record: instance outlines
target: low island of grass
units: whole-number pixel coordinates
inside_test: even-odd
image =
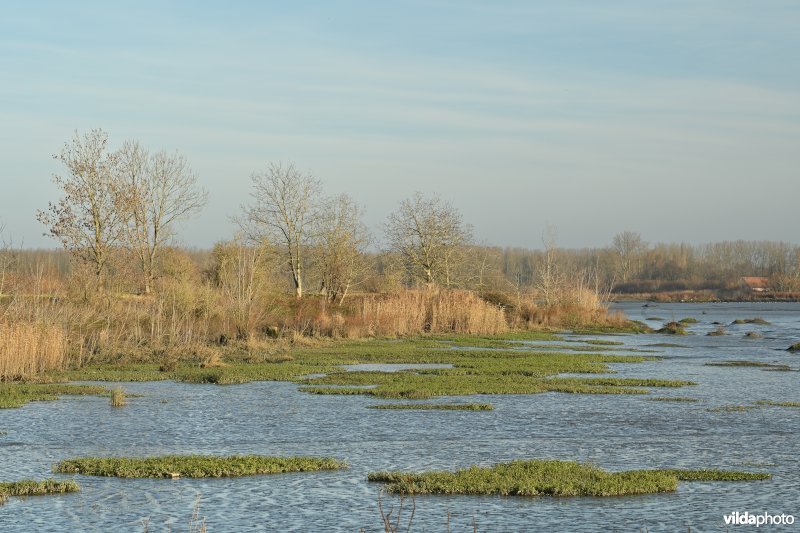
[[[712,470],[639,470],[619,472],[609,472],[595,466],[574,462],[551,460],[527,460],[499,464],[492,467],[472,467],[455,471],[437,471],[414,474],[395,471],[370,473],[368,477],[369,481],[386,483],[387,492],[419,495],[432,494],[496,495],[513,496],[615,496],[671,492],[677,489],[679,481],[731,481],[768,479],[771,474]]]
[[[0,409],[7,408],[18,408],[32,401],[53,401],[64,395],[104,395],[108,393],[106,387],[89,385],[77,385],[58,383],[39,384],[33,383],[0,382]]]
[[[4,503],[8,498],[14,496],[21,497],[78,492],[80,489],[77,483],[71,480],[65,481],[57,481],[52,479],[48,479],[43,481],[27,480],[12,482],[0,482],[0,504]]]
[[[192,455],[190,456],[166,456],[139,458],[110,457],[106,458],[79,458],[62,461],[53,468],[55,472],[67,474],[75,473],[85,475],[127,478],[168,478],[187,477],[192,478],[215,477],[228,477],[341,469],[347,467],[347,463],[331,458],[320,458],[300,456],[290,457],[279,457],[248,455],[223,457],[213,456]]]

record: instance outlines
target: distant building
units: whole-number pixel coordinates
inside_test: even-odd
[[[742,288],[750,291],[751,292],[758,292],[758,293],[770,291],[769,282],[769,278],[765,277],[742,277],[741,280]]]

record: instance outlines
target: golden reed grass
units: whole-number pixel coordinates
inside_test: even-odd
[[[356,315],[362,326],[366,326],[368,335],[412,335],[425,332],[434,333],[495,334],[508,331],[508,325],[504,311],[498,306],[487,302],[472,292],[460,290],[432,290],[426,291],[409,290],[385,295],[364,296],[360,302],[359,311]]]
[[[64,368],[67,360],[67,346],[65,333],[61,327],[39,323],[22,322],[12,324],[0,323],[0,380],[18,379],[28,377],[46,371]]]
[[[585,287],[577,286],[562,289],[557,302],[550,305],[536,303],[536,294],[530,294],[516,307],[510,317],[511,325],[518,328],[535,328],[544,327],[569,328],[597,326],[624,327],[629,321],[622,313],[609,311],[607,306],[596,292]]]

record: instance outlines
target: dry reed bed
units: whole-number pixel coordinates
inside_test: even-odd
[[[447,291],[443,290],[425,291],[410,290],[386,295],[366,296],[361,298],[359,316],[372,335],[397,335],[402,336],[418,334],[423,332],[434,333],[456,333],[492,335],[508,331],[508,324],[504,311],[499,307],[481,299],[474,292],[457,290]]]
[[[26,378],[42,372],[64,369],[67,359],[67,349],[66,337],[62,327],[38,323],[20,322],[22,323],[0,323],[0,380],[9,380]]]

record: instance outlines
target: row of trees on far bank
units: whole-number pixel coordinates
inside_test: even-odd
[[[152,154],[136,141],[126,141],[118,151],[109,151],[108,136],[103,130],[93,130],[83,136],[78,134],[54,157],[64,164],[66,174],[54,176],[54,181],[63,193],[62,197],[37,214],[37,218],[74,258],[90,267],[100,288],[105,286],[109,263],[113,255],[125,251],[136,259],[142,292],[151,293],[162,250],[174,235],[177,223],[197,214],[206,203],[207,193],[198,186],[197,177],[183,155],[161,151]],[[270,163],[263,171],[252,173],[251,200],[235,218],[240,230],[227,248],[230,253],[239,246],[253,248],[248,255],[237,250],[234,256],[250,263],[251,269],[264,263],[265,254],[279,254],[290,278],[296,298],[301,299],[306,289],[306,267],[312,261],[319,281],[318,290],[329,302],[342,301],[351,288],[366,278],[366,251],[372,240],[363,221],[363,208],[346,194],[325,198],[319,179],[297,169],[294,164]],[[429,287],[441,283],[450,287],[466,246],[471,245],[471,229],[465,225],[459,212],[444,201],[417,193],[401,203],[399,209],[388,218],[386,230],[392,251],[402,258],[409,279],[420,279]],[[225,268],[229,269],[232,258],[227,258]],[[252,276],[260,276],[256,267]]]
[[[470,227],[456,208],[439,198],[416,193],[400,202],[383,227],[386,249],[378,253],[363,219],[363,208],[346,194],[325,197],[319,180],[290,163],[272,163],[252,175],[251,196],[234,218],[240,231],[210,252],[194,251],[182,267],[204,272],[204,279],[236,296],[241,314],[252,307],[258,294],[289,285],[297,300],[309,291],[329,302],[342,302],[351,291],[382,292],[403,287],[467,288],[485,294],[534,292],[546,306],[560,301],[576,285],[598,293],[696,289],[721,289],[733,286],[741,276],[769,276],[776,290],[800,291],[800,248],[786,243],[739,241],[696,246],[681,244],[649,244],[635,231],[623,231],[615,236],[610,247],[567,251],[558,247],[555,228],[549,227],[542,233],[543,251],[476,245]],[[175,273],[175,249],[170,247],[179,222],[199,214],[208,199],[187,159],[177,152],[151,152],[136,141],[125,142],[120,149],[111,152],[107,133],[94,129],[67,142],[57,156],[66,171],[53,179],[64,195],[38,214],[38,218],[81,266],[93,272],[95,286],[107,289],[111,272],[117,290],[150,293],[158,280]],[[13,247],[7,243],[0,252],[0,292],[13,265]],[[120,280],[119,276],[135,276],[136,282]]]

